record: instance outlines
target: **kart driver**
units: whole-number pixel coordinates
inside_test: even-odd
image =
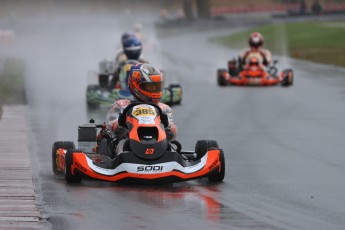
[[[146,61],[140,58],[141,53],[142,49],[142,45],[139,39],[134,36],[129,34],[128,36],[124,38],[123,43],[123,50],[124,54],[126,57],[121,59],[123,59],[123,60],[119,62],[115,68],[115,73],[114,71],[113,77],[110,82],[110,89],[119,88],[120,90],[120,97],[123,98],[127,98],[131,96],[131,94],[129,90],[127,85],[128,81],[128,73],[130,69],[130,67],[134,64],[141,63],[145,63]]]
[[[240,67],[247,64],[248,62],[254,58],[257,58],[261,64],[262,63],[265,67],[267,67],[271,64],[272,60],[272,56],[270,51],[266,49],[262,48],[263,42],[264,44],[264,39],[260,32],[252,32],[250,36],[248,41],[250,48],[248,48],[242,51],[239,58]]]
[[[124,42],[127,38],[131,37],[135,37],[135,35],[133,33],[129,32],[124,32],[121,36],[121,50],[117,52],[115,59],[115,63],[117,63],[127,60],[127,57],[123,49]]]
[[[125,99],[116,101],[110,110],[107,114],[106,121],[106,127],[114,133],[115,137],[120,141],[116,148],[116,153],[120,153],[123,152],[123,148],[127,134],[127,128],[120,126],[118,122],[119,114],[132,102],[143,102],[154,103],[158,105],[161,109],[163,113],[167,115],[168,121],[168,125],[165,129],[168,141],[173,141],[176,137],[177,129],[173,122],[172,115],[172,109],[167,105],[160,102],[162,96],[163,80],[163,76],[159,70],[151,65],[147,64],[143,64],[139,63],[139,64],[132,65],[128,77],[128,87],[132,95],[132,100]]]

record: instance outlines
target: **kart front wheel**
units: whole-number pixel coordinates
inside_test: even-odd
[[[72,167],[71,167],[73,164],[73,154],[74,152],[70,150],[69,149],[66,153],[65,158],[66,163],[65,168],[65,178],[68,183],[80,183],[82,179],[82,178],[80,175],[79,176],[75,170],[72,174]]]
[[[195,147],[195,152],[197,155],[197,159],[201,159],[207,152],[209,150],[214,149],[218,149],[219,147],[217,142],[213,140],[198,140]]]
[[[100,89],[99,85],[93,84],[87,86],[86,95],[87,109],[92,110],[94,110],[98,108],[99,107],[99,103],[97,97],[97,91],[101,90]]]
[[[226,86],[227,84],[227,82],[225,78],[224,77],[224,73],[228,71],[225,69],[218,69],[217,72],[217,81],[219,86]]]
[[[289,86],[293,85],[294,77],[294,73],[292,69],[286,69],[288,70],[284,70],[282,74],[283,74],[283,79],[281,83],[282,86]]]
[[[57,150],[61,148],[64,149],[68,150],[75,149],[75,146],[73,142],[69,141],[59,141],[54,143],[52,147],[52,168],[55,175],[60,175],[64,172],[59,171],[57,165]]]
[[[169,85],[169,88],[171,92],[171,103],[173,106],[173,104],[177,105],[181,104],[182,98],[182,86],[179,84],[173,84]]]
[[[225,176],[225,160],[224,153],[222,149],[220,149],[220,158],[219,156],[220,164],[220,168],[212,174],[208,176],[208,180],[211,182],[219,182],[223,181],[223,180]]]

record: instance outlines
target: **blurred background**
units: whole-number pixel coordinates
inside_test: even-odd
[[[0,104],[27,104],[28,111],[26,115],[30,130],[32,168],[38,205],[43,219],[52,229],[115,229],[187,229],[344,229],[345,224],[344,139],[345,59],[345,0],[173,0],[0,0]],[[151,63],[165,71],[167,83],[180,83],[183,89],[182,104],[173,107],[174,117],[178,130],[178,138],[186,150],[194,150],[196,141],[202,139],[217,140],[226,155],[226,174],[224,183],[210,184],[202,180],[157,187],[129,187],[85,180],[82,184],[73,186],[65,183],[64,179],[55,177],[51,168],[51,145],[57,140],[77,141],[77,127],[93,117],[98,124],[104,121],[107,108],[88,110],[86,102],[86,88],[90,80],[99,70],[99,63],[104,60],[114,60],[116,52],[121,48],[120,38],[122,33],[137,30],[143,42],[143,56]],[[265,39],[264,47],[271,50],[280,70],[290,67],[296,73],[293,87],[218,87],[216,79],[217,68],[226,68],[227,61],[238,56],[239,51],[248,46],[248,36],[253,31],[261,31]]]

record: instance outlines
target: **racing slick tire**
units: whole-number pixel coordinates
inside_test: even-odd
[[[224,153],[222,149],[220,149],[220,170],[215,171],[214,173],[208,176],[208,180],[211,182],[219,182],[223,181],[223,180],[225,176],[225,160]]]
[[[292,69],[286,69],[288,70],[284,70],[283,73],[283,77],[284,77],[281,83],[282,86],[289,86],[293,85],[294,77],[294,73]]]
[[[88,93],[91,92],[92,92],[96,91],[100,89],[100,86],[96,84],[91,84],[93,85],[88,85],[87,88],[86,93],[87,97],[86,98],[87,104],[87,108],[91,110],[97,109],[100,106],[97,104],[95,104],[89,101],[88,97]]]
[[[68,183],[80,183],[82,179],[82,177],[75,172],[73,176],[71,167],[73,163],[73,155],[74,151],[69,150],[66,152],[65,159],[66,160],[65,167],[65,178]]]
[[[52,168],[55,175],[60,175],[64,173],[59,171],[58,172],[57,167],[56,160],[57,156],[56,154],[58,149],[62,148],[63,149],[69,150],[71,149],[75,149],[75,146],[73,142],[69,141],[59,141],[54,143],[52,147]]]
[[[219,86],[226,86],[227,84],[226,78],[225,80],[223,76],[224,72],[228,72],[227,71],[226,69],[218,69],[217,72],[217,81]]]
[[[217,142],[213,140],[198,140],[195,147],[195,152],[197,155],[197,159],[201,159],[207,152],[208,150],[213,149],[218,149],[219,147]]]
[[[172,105],[177,105],[181,104],[182,99],[182,95],[181,94],[179,99],[180,100],[178,100],[174,102],[173,98],[174,96],[174,88],[180,88],[181,90],[181,92],[183,92],[182,90],[182,86],[179,84],[171,84],[170,83],[169,88],[171,92],[171,101]]]

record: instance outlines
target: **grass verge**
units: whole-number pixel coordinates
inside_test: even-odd
[[[270,25],[259,27],[233,35],[212,38],[211,41],[220,44],[225,45],[231,48],[236,48],[241,49],[248,46],[247,42],[249,35],[252,31],[257,31],[262,33],[265,39],[265,43],[264,46],[272,51],[273,55],[277,54],[290,56],[291,57],[320,63],[336,65],[345,67],[345,54],[344,56],[345,44],[344,40],[345,34],[345,22],[304,22],[302,23],[291,23]]]

